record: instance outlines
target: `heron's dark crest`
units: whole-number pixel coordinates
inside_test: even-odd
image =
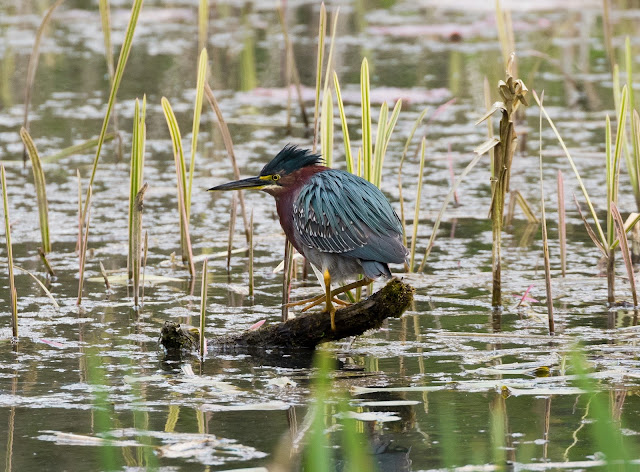
[[[314,153],[307,149],[303,149],[291,144],[287,144],[269,163],[264,166],[260,174],[262,176],[277,174],[286,175],[308,166],[319,165],[323,162],[322,156]]]

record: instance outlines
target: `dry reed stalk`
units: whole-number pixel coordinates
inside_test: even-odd
[[[233,242],[233,238],[235,230],[236,217],[237,213],[237,195],[234,191],[232,198],[231,211],[229,223],[228,241],[227,252],[227,271],[231,270],[230,269],[232,250]],[[251,233],[250,235],[250,241],[251,239]]]
[[[492,273],[493,277],[492,290],[492,307],[497,308],[502,307],[501,286],[501,240],[504,215],[505,198],[508,191],[512,162],[517,146],[517,137],[514,124],[516,110],[520,104],[527,105],[525,97],[528,90],[522,81],[514,78],[512,69],[516,55],[512,54],[506,70],[506,80],[498,83],[498,91],[502,99],[501,103],[497,101],[488,112],[478,123],[482,122],[499,109],[501,114],[499,139],[490,138],[487,150],[493,148],[493,172],[491,177],[492,187],[492,200],[489,213],[492,221],[493,246],[492,251]]]
[[[90,202],[92,195],[92,188],[90,185],[87,192],[87,200],[85,203],[86,212],[81,224],[81,234],[84,233],[83,236],[80,249],[79,264],[79,277],[77,305],[81,305],[82,300],[85,267],[86,263],[86,256],[90,226],[90,221],[91,211]],[[82,208],[82,202],[80,202],[80,208]]]
[[[554,313],[552,293],[550,261],[547,229],[545,208],[542,151],[542,110],[539,114],[539,165],[540,187],[540,197],[542,218],[542,235],[545,279],[546,297],[548,316],[548,327],[550,336],[555,334]],[[542,104],[544,97],[544,92],[540,98]]]
[[[249,283],[248,281],[249,289],[249,297],[254,298],[254,251],[253,238],[254,230],[253,209],[250,217],[250,231],[249,254]]]
[[[201,360],[204,360],[205,354],[206,341],[204,333],[205,333],[206,316],[207,298],[207,290],[208,286],[207,279],[207,273],[208,259],[203,260],[202,273],[201,298],[200,323],[199,350]]]
[[[222,135],[223,141],[231,162],[235,179],[240,180],[240,173],[234,151],[231,135],[225,121],[217,101],[209,85],[205,83],[205,95],[217,118],[219,128]],[[248,221],[244,199],[244,193],[240,190],[238,194],[245,232],[246,241],[249,241]]]

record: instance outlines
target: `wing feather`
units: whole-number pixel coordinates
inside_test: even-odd
[[[298,238],[304,245],[324,252],[344,254],[367,260],[375,260],[385,262],[403,262],[406,252],[401,240],[402,228],[398,217],[387,200],[376,186],[352,174],[338,170],[327,170],[314,175],[302,189],[294,201],[293,210],[294,225]]]

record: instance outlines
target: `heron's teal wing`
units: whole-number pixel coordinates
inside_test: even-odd
[[[323,252],[343,254],[365,260],[395,263],[405,262],[406,250],[402,244],[402,227],[399,219],[386,198],[379,189],[369,182],[350,173],[334,169],[316,173],[303,187],[294,202],[293,211],[294,225],[298,238],[303,244]]]

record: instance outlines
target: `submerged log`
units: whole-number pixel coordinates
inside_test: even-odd
[[[371,329],[379,328],[387,317],[399,318],[413,300],[414,288],[400,280],[394,278],[382,289],[363,301],[337,310],[335,314],[336,331],[331,331],[329,312],[319,312],[306,313],[287,321],[262,327],[253,331],[247,331],[237,334],[216,337],[208,340],[208,348],[216,350],[255,349],[312,349],[319,344],[361,334]],[[197,331],[192,328],[182,328],[179,324],[166,321],[161,333],[160,342],[167,351],[184,350],[193,350],[197,348]]]

